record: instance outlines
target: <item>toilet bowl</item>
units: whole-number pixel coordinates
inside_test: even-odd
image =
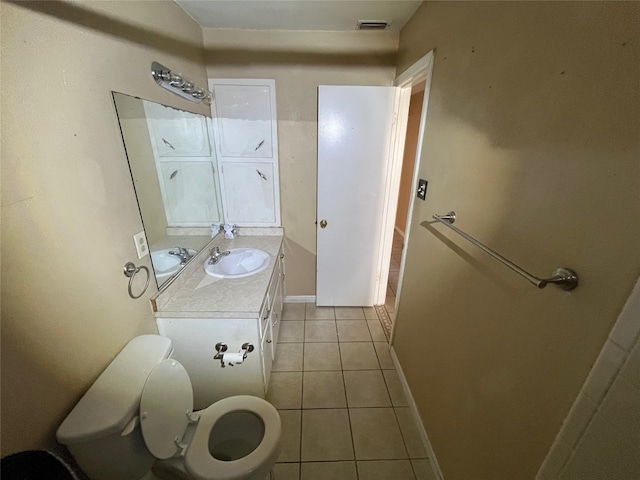
[[[205,480],[261,480],[269,473],[278,455],[281,424],[277,410],[263,399],[244,395],[223,399],[200,411],[193,412],[193,392],[188,374],[180,363],[168,357],[171,350],[169,338],[154,335],[146,335],[132,339],[98,379],[67,417],[57,432],[58,441],[66,445],[80,466],[93,480],[139,480],[152,468],[157,477]]]

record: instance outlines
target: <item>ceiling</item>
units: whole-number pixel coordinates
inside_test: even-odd
[[[422,2],[418,1],[388,0],[361,1],[357,0],[282,0],[278,1],[266,0],[173,0],[179,5],[203,28],[227,28],[261,30],[295,30],[354,31],[358,20],[383,20],[392,22],[388,30],[398,32],[410,18]]]

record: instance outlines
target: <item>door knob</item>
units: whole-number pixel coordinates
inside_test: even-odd
[[[324,220],[321,220],[320,224],[321,228],[323,228],[324,229],[327,225],[327,221],[323,219]]]

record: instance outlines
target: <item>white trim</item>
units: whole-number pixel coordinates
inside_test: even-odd
[[[431,50],[410,67],[398,76],[395,81],[395,85],[402,86],[410,82],[412,85],[428,78],[427,74],[432,70],[433,66],[434,51]]]
[[[407,401],[420,437],[427,453],[428,459],[436,480],[444,480],[444,478],[425,428],[421,417],[405,376],[400,363],[393,346],[390,346],[390,354],[394,364]]]
[[[285,296],[284,299],[284,303],[314,303],[315,305],[316,300],[316,296],[314,295],[308,295],[306,296]]]
[[[392,129],[389,155],[386,164],[382,222],[383,226],[379,247],[377,271],[378,270],[375,299],[375,304],[384,304],[386,296],[390,261],[392,252],[393,233],[397,208],[406,134],[411,93],[410,87],[396,88],[396,93],[394,109],[394,117]]]
[[[432,50],[396,78],[396,84],[401,85],[411,85],[426,80],[421,115],[415,159],[414,170],[411,188],[411,198],[407,214],[407,223],[405,227],[404,247],[401,258],[394,310],[397,318],[401,296],[406,257],[410,238],[410,227],[414,206],[416,199],[416,193],[422,154],[422,146],[424,139],[426,121],[434,61],[434,51]],[[396,322],[394,318],[391,325],[390,343],[392,343],[394,338]]]

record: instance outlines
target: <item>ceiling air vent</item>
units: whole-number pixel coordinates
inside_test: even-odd
[[[361,30],[384,30],[389,27],[391,23],[390,21],[368,20],[358,20],[356,29]]]

